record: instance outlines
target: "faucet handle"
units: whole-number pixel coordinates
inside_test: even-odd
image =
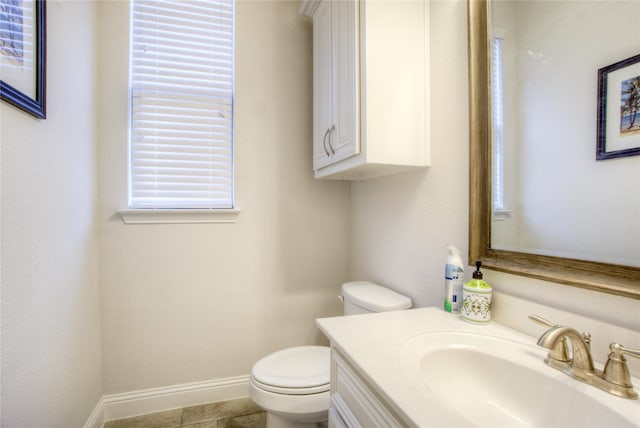
[[[561,338],[548,353],[548,358],[558,361],[567,363],[571,361],[568,342],[566,337]],[[555,324],[538,315],[532,314],[528,317],[533,321],[544,326],[552,328],[561,327],[559,324]]]
[[[539,315],[531,314],[528,318],[535,322],[544,326],[551,327],[557,327],[561,325],[555,324],[540,316]]]
[[[617,343],[612,343],[610,346],[611,353],[609,355],[602,374],[602,378],[606,381],[616,385],[622,388],[620,395],[626,398],[637,398],[638,394],[633,389],[628,368],[626,363],[626,359],[623,354],[635,357],[640,359],[640,350],[636,349],[627,348]]]
[[[617,343],[612,343],[610,346],[610,350],[614,353],[620,356],[624,354],[638,358],[640,358],[640,349],[635,349],[627,348]]]

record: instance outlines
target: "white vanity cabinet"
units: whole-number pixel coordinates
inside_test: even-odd
[[[331,368],[331,394],[329,414],[329,428],[336,428],[383,427],[388,428],[403,427],[408,424],[401,423],[399,418],[392,410],[388,408],[357,372],[339,353],[336,349],[332,347]]]
[[[313,18],[313,166],[316,178],[349,179],[365,179],[428,166],[430,161],[429,138],[429,3],[423,0],[385,1],[352,0],[342,1],[319,0],[305,0],[301,9],[302,14]]]

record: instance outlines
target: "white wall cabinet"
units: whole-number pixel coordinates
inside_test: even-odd
[[[329,415],[329,428],[385,427],[390,428],[407,426],[401,420],[377,395],[366,383],[352,366],[348,364],[335,348],[332,348],[331,367],[331,393]]]
[[[359,153],[359,139],[357,122],[358,104],[356,100],[358,93],[356,74],[357,62],[357,39],[356,35],[357,3],[351,1],[343,2],[320,1],[314,16],[314,53],[314,109],[314,171]]]
[[[430,162],[429,137],[429,3],[422,0],[382,1],[350,0],[346,1],[308,0],[302,4],[301,13],[313,18],[313,86],[314,90],[313,147],[313,166],[316,178],[349,179],[365,179],[428,166]]]

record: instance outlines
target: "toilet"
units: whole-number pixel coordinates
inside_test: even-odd
[[[323,346],[298,346],[277,351],[264,357],[254,364],[249,378],[249,396],[259,406],[267,412],[267,428],[312,428],[326,426],[328,417],[330,386],[330,348]],[[348,315],[403,310],[411,307],[412,303],[410,299],[389,289],[367,281],[343,283],[340,298],[343,302],[343,314]]]

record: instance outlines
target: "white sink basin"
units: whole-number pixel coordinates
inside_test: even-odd
[[[522,343],[489,335],[455,331],[440,331],[420,335],[408,340],[400,350],[401,365],[405,374],[414,387],[418,389],[430,403],[437,400],[444,413],[450,416],[434,415],[434,421],[450,421],[452,426],[462,425],[488,427],[640,427],[640,408],[637,401],[615,397],[591,386],[585,385],[545,365],[543,361],[547,351],[532,344]]]

